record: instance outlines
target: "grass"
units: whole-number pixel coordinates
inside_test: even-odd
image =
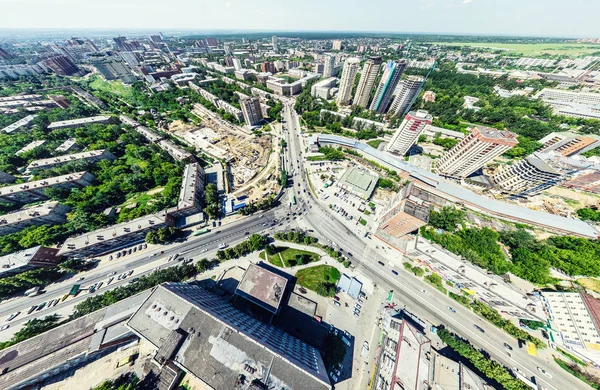
[[[585,367],[587,364],[585,362],[569,353],[560,348],[557,347],[556,350],[569,359],[578,364]]]
[[[299,265],[306,264],[317,261],[321,258],[319,255],[313,252],[286,247],[274,247],[276,252],[271,255],[267,255],[267,261],[272,264],[276,266],[284,268]],[[297,264],[297,256],[304,256],[304,260],[302,264]],[[258,255],[263,259],[265,259],[265,252],[262,252]]]
[[[334,267],[326,265],[320,265],[318,266],[310,267],[298,271],[295,276],[296,276],[298,284],[310,290],[317,291],[320,285],[324,283],[337,284],[340,278],[340,272]]]
[[[600,293],[600,280],[592,278],[581,278],[576,280],[576,283],[584,287],[585,288],[595,292]]]
[[[571,365],[564,361],[558,358],[554,357],[554,361],[563,369],[582,381],[589,385],[595,389],[600,389],[600,385],[599,384],[588,379],[584,375],[576,365]]]
[[[377,149],[379,145],[383,142],[384,142],[384,140],[374,139],[376,140],[371,140],[367,142],[368,145],[376,149]]]
[[[504,50],[509,54],[520,54],[528,56],[535,56],[544,54],[555,55],[575,56],[588,55],[594,53],[600,52],[600,45],[590,44],[551,43],[534,43],[530,44],[502,43],[497,43],[493,42],[487,43],[449,42],[436,42],[435,44],[450,46],[463,46],[483,48],[488,48],[492,50]]]
[[[131,96],[131,87],[126,86],[117,80],[109,81],[104,80],[101,76],[95,76],[94,81],[90,83],[90,88],[95,90],[102,91],[115,94],[126,98]]]

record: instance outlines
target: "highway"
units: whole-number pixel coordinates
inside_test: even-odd
[[[451,331],[469,340],[475,345],[485,350],[496,360],[510,368],[517,367],[529,377],[533,376],[544,388],[557,390],[591,388],[555,364],[543,358],[529,356],[525,349],[519,349],[515,338],[478,316],[449,297],[445,296],[427,284],[421,281],[400,267],[394,269],[400,276],[393,275],[389,264],[401,264],[401,254],[390,249],[383,250],[385,243],[358,237],[345,225],[331,216],[328,209],[312,196],[304,169],[301,169],[293,185],[299,204],[307,204],[310,210],[304,218],[318,235],[340,247],[344,252],[352,254],[351,259],[362,273],[381,286],[394,290],[396,298],[406,304],[406,309],[434,324],[443,324]],[[298,135],[301,129],[298,116],[290,105],[284,105],[284,113],[286,120],[289,160],[294,164],[298,158],[301,162],[303,153]],[[553,375],[551,379],[540,373],[536,367],[540,367]],[[510,344],[513,348],[509,355],[505,349],[504,343]],[[484,329],[485,334],[475,328],[475,324]],[[382,259],[386,265],[382,266],[377,262]],[[456,312],[449,311],[448,306],[452,307]],[[381,249],[375,249],[376,244]]]

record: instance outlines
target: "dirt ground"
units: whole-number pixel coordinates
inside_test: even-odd
[[[567,200],[567,205],[568,204],[576,209],[592,206],[600,206],[600,196],[576,191],[560,187],[554,187],[546,191],[546,193],[560,197]],[[575,201],[579,203],[577,204],[568,201],[569,200]]]

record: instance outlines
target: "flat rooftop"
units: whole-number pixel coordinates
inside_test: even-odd
[[[53,122],[46,128],[51,129],[65,127],[79,125],[87,124],[91,124],[99,122],[109,121],[112,118],[109,116],[95,116],[91,117],[88,117],[62,121]]]
[[[62,152],[67,151],[73,147],[76,143],[76,139],[74,138],[70,138],[66,140],[63,143],[57,147],[55,151],[58,152]]]
[[[558,172],[552,167],[541,159],[537,157],[531,155],[526,157],[527,162],[540,171],[545,172],[552,174],[559,175],[560,173]]]
[[[109,159],[113,157],[112,154],[104,149],[96,150],[64,155],[60,156],[37,160],[33,161],[27,166],[27,170],[38,169],[45,168],[43,167],[67,163],[73,161],[91,159],[97,159],[104,158]]]
[[[31,142],[27,145],[15,153],[16,155],[20,155],[24,153],[28,152],[38,147],[43,145],[46,141],[44,140],[37,140]]]
[[[0,257],[0,262],[1,272],[25,266],[29,263],[30,259],[40,250],[41,246],[36,246],[34,247],[19,251],[6,255]]]
[[[474,129],[478,130],[483,136],[490,139],[506,140],[515,141],[516,143],[517,138],[516,134],[508,131],[504,131],[484,126],[476,125]]]
[[[279,309],[281,302],[287,283],[287,279],[272,272],[264,268],[254,264],[250,264],[240,282],[235,293],[249,300],[274,313],[276,313]]]
[[[0,131],[2,131],[9,134],[15,131],[24,126],[28,125],[37,115],[29,115],[17,121],[12,124],[5,127]]]
[[[25,221],[42,217],[51,214],[54,210],[60,203],[57,201],[50,201],[31,207],[20,210],[0,216],[0,227],[5,225],[9,225]]]
[[[137,126],[135,129],[138,133],[145,137],[148,141],[152,142],[156,142],[164,138],[150,129],[144,126]]]
[[[72,182],[86,178],[87,175],[91,176],[92,175],[85,171],[73,173],[52,177],[31,182],[16,184],[10,186],[0,187],[0,196],[5,196],[22,192],[26,192],[32,190],[45,188],[61,184]]]
[[[203,180],[199,177],[201,174],[201,169],[198,163],[192,163],[185,166],[178,204],[178,209],[182,209],[195,206],[197,197],[196,196],[196,192],[198,188],[197,184],[198,180]]]
[[[370,197],[376,187],[379,177],[368,172],[364,170],[359,169],[355,167],[352,167],[347,170],[343,174],[339,181],[339,185],[346,186],[358,193],[362,194],[364,198]]]

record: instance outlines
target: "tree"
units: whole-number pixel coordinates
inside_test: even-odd
[[[220,213],[220,205],[219,198],[218,189],[216,185],[211,183],[205,186],[204,197],[205,204],[204,211],[212,218],[217,217]]]
[[[456,230],[459,226],[463,224],[465,220],[466,213],[463,211],[450,206],[445,206],[439,211],[431,210],[429,217],[429,224],[434,227],[438,229],[442,229],[446,231],[452,232]]]

